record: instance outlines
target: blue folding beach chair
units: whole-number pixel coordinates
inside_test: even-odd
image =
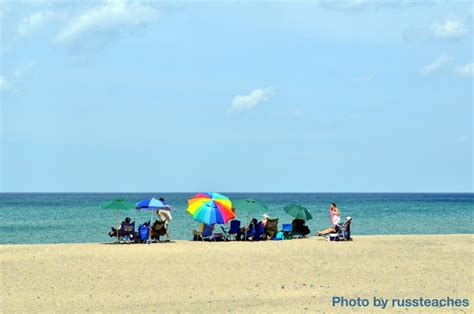
[[[239,220],[232,220],[230,223],[230,227],[228,231],[223,227],[221,227],[221,228],[224,233],[226,241],[227,240],[231,240],[233,236],[234,241],[237,237],[241,232],[241,227],[240,229],[241,223]]]
[[[135,229],[135,222],[128,223],[126,222],[122,222],[121,225],[121,229],[120,227],[119,234],[120,238],[119,239],[119,243],[130,243],[135,241],[136,234]]]
[[[136,238],[137,238],[137,234],[135,231],[135,222],[131,222],[130,220],[126,221],[123,221],[120,226],[118,230],[113,227],[111,228],[112,230],[109,234],[110,237],[116,237],[117,239],[117,243],[130,243],[135,242]]]
[[[338,233],[338,240],[341,241],[352,241],[351,234],[351,229],[350,231],[351,226],[352,218],[348,216],[346,219],[345,223],[339,228]]]
[[[285,239],[291,239],[292,237],[292,224],[282,224],[282,229],[281,231],[283,235],[284,240]]]
[[[214,235],[213,233],[214,227],[210,225],[204,224],[204,226],[200,236],[199,237],[200,240],[202,241],[207,240],[211,240],[215,241]]]
[[[336,233],[331,233],[327,235],[327,239],[330,241],[352,241],[351,232],[351,226],[352,218],[348,216],[347,218],[346,216],[346,221],[341,225],[340,223],[336,229]]]

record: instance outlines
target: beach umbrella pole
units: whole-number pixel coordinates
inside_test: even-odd
[[[151,244],[152,240],[151,242],[152,239],[151,238],[152,226],[153,222],[152,224],[153,216],[153,211],[151,211],[150,222],[149,226],[148,239]]]
[[[120,217],[119,219],[120,215],[120,209],[117,209],[116,214],[116,223],[115,228],[116,226],[116,231],[117,245],[119,242],[119,228],[117,228],[120,222],[119,223]]]
[[[250,212],[247,212],[247,222],[245,226],[244,227],[244,234],[243,236],[245,241],[247,231],[250,221]]]

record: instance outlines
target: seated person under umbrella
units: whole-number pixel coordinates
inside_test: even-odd
[[[262,238],[266,240],[271,239],[275,237],[278,231],[278,223],[279,219],[277,218],[272,219],[266,214],[263,215],[262,224],[263,225],[265,232],[265,236]]]
[[[250,240],[257,241],[263,239],[261,238],[265,236],[265,226],[266,220],[264,220],[260,222],[255,218],[253,218],[245,232],[245,240]]]
[[[126,217],[124,221],[122,221],[121,225],[119,230],[118,230],[113,227],[111,228],[112,230],[108,233],[110,237],[120,237],[124,237],[128,236],[129,238],[133,240],[134,239],[136,235],[135,228],[135,222],[131,222],[131,218],[130,217]]]
[[[193,229],[192,231],[193,237],[193,241],[197,241],[197,240],[201,239],[201,237],[203,233],[205,226],[205,224],[201,222],[199,225],[199,230]],[[214,225],[211,225],[212,229],[212,232],[214,229]]]
[[[224,241],[225,239],[222,233],[215,233],[216,228],[216,224],[208,225],[204,223],[200,223],[199,230],[192,230],[193,236],[193,241],[203,240]]]
[[[293,234],[298,235],[300,235],[304,237],[309,234],[310,234],[310,230],[308,226],[305,225],[306,222],[302,219],[294,219],[292,222],[292,230]]]

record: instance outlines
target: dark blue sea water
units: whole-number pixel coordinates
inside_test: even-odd
[[[354,193],[223,193],[232,199],[251,197],[265,202],[270,208],[268,215],[279,218],[280,223],[289,223],[292,219],[281,208],[290,203],[300,204],[308,208],[314,217],[308,223],[313,235],[317,229],[326,228],[330,223],[328,211],[329,202],[336,202],[342,216],[353,216],[353,235],[394,234],[434,234],[473,233],[474,193],[452,194],[416,194]],[[146,198],[162,196],[177,209],[173,214],[171,229],[173,239],[190,239],[192,229],[198,225],[186,211],[186,201],[194,193],[165,193],[161,194],[149,193],[68,193],[64,194],[50,193],[0,193],[0,243],[61,243],[84,242],[112,242],[106,234],[115,222],[115,211],[101,209],[100,204],[104,201],[119,197],[134,203]],[[151,213],[128,210],[121,213],[122,217],[131,216],[138,224],[150,219]],[[240,215],[237,211],[237,217],[244,221],[248,220],[246,214]]]

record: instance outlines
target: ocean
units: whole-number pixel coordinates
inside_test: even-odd
[[[307,223],[313,236],[316,230],[324,229],[330,225],[328,209],[330,202],[335,202],[340,210],[342,218],[349,216],[353,217],[352,228],[353,235],[411,234],[440,234],[473,233],[474,193],[450,193],[446,194],[434,193],[222,193],[232,199],[254,198],[266,203],[270,209],[266,214],[279,218],[279,225],[291,222],[292,218],[283,211],[283,206],[294,203],[306,206],[314,218]],[[173,220],[170,226],[172,239],[181,240],[192,239],[191,230],[199,226],[186,211],[187,199],[192,197],[194,193],[0,193],[0,244],[110,242],[114,241],[106,234],[115,223],[115,211],[101,209],[100,204],[105,201],[120,197],[130,202],[135,203],[143,199],[154,197],[163,197],[177,209],[173,213]],[[121,218],[129,216],[136,222],[136,226],[153,217],[152,212],[131,210],[121,211]],[[237,212],[237,218],[246,223],[248,215]],[[263,212],[255,216],[260,219]]]

